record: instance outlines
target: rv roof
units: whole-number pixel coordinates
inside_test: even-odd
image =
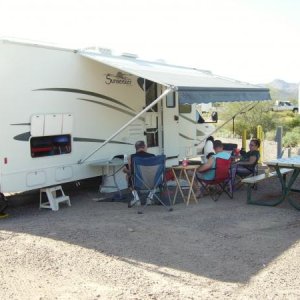
[[[132,74],[145,79],[153,81],[168,87],[173,87],[178,90],[180,102],[185,103],[202,103],[215,102],[246,101],[271,100],[268,89],[213,74],[210,71],[167,64],[161,61],[152,62],[138,59],[136,55],[131,55],[125,54],[119,56],[113,55],[109,49],[104,49],[107,51],[96,51],[99,49],[95,47],[95,51],[87,50],[78,50],[67,48],[59,47],[55,45],[45,44],[29,41],[13,39],[2,39],[0,42],[14,43],[31,46],[48,48],[56,50],[75,51],[81,55],[88,58]]]

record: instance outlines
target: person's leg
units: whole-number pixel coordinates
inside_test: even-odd
[[[241,182],[244,177],[246,177],[251,174],[251,171],[245,167],[237,164],[235,168],[236,169],[232,171],[234,172],[232,173],[234,177],[233,176],[232,186],[236,189],[238,189],[241,185],[242,184]]]
[[[141,204],[139,196],[136,190],[134,188],[133,183],[132,179],[133,180],[132,176],[128,176],[127,179],[128,177],[128,184],[130,189],[133,196],[133,199],[130,199],[128,202],[128,208],[130,208],[135,205],[140,206]]]
[[[203,173],[197,172],[196,175],[195,179],[193,183],[193,189],[195,192],[196,199],[197,198],[199,198],[203,196],[203,192],[201,190],[201,186],[198,181],[198,177],[200,179],[204,179],[203,177]]]

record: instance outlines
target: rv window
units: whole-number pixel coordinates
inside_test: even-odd
[[[31,153],[32,158],[50,156],[57,155],[66,154],[71,152],[71,136],[69,135],[57,135],[55,136],[48,136],[36,137],[32,137],[30,141]]]
[[[172,93],[167,95],[166,100],[166,107],[169,108],[174,108],[175,106],[175,94],[174,92]]]
[[[147,79],[146,81],[146,88],[147,86],[146,93],[146,97],[145,102],[146,100],[146,106],[150,105],[153,101],[157,99],[157,84],[153,82],[152,81],[152,85]],[[156,112],[158,111],[157,104],[153,106],[149,111]]]

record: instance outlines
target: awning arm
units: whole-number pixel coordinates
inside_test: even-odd
[[[156,104],[163,98],[168,94],[173,91],[176,91],[177,89],[176,87],[172,86],[170,86],[156,99],[152,102],[145,108],[139,113],[130,120],[120,128],[108,138],[96,149],[94,151],[84,158],[79,160],[78,163],[78,164],[82,164],[84,162],[97,152],[99,150],[105,146],[108,143],[116,136],[132,123],[137,119],[143,114],[151,108]]]
[[[259,103],[258,102],[254,104],[254,105],[252,108],[251,105],[253,105],[253,102],[252,102],[250,103],[249,103],[243,107],[236,113],[226,121],[220,126],[218,127],[214,130],[208,135],[203,138],[203,139],[199,141],[198,145],[202,143],[204,141],[210,136],[214,134],[216,132],[222,128],[234,118],[239,114],[243,112],[243,111],[247,109],[247,111],[250,110],[250,106],[251,107],[251,109],[255,106]]]

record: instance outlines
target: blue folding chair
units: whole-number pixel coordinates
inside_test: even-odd
[[[140,207],[137,213],[143,213],[143,209],[148,205],[148,200],[156,200],[171,212],[173,210],[171,206],[171,200],[167,185],[165,181],[165,165],[166,155],[159,155],[151,157],[134,157],[132,162],[133,166],[133,189],[138,192],[141,197],[143,191],[145,192],[146,198],[145,204]],[[163,194],[168,196],[168,206],[161,198],[162,192],[166,192]]]

